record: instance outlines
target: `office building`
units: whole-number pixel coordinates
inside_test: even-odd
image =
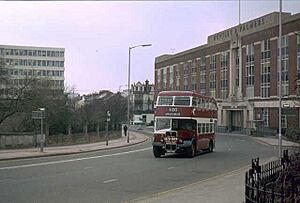
[[[278,128],[278,115],[279,103],[278,90],[279,86],[278,79],[278,47],[279,25],[279,12],[274,12],[227,29],[209,36],[206,44],[175,54],[167,54],[156,57],[155,62],[155,94],[164,90],[188,90],[215,97],[218,103],[218,125],[220,131],[237,131],[246,132],[247,129],[256,129],[275,134]],[[299,128],[300,122],[299,116],[300,100],[300,14],[282,13],[282,57],[281,61],[282,85],[282,114],[281,119],[283,128]]]
[[[64,89],[65,49],[63,48],[37,47],[25,46],[0,45],[0,59],[2,62],[1,70],[3,75],[7,75],[6,80],[2,79],[0,82],[0,95],[2,98],[12,94],[11,90],[24,86],[29,79],[36,78],[47,79],[50,83],[51,87],[57,89]]]

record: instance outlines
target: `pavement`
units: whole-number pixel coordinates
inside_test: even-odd
[[[248,165],[239,169],[197,182],[185,186],[144,197],[143,197],[130,201],[135,202],[151,203],[157,202],[164,203],[183,202],[220,203],[227,203],[244,202],[244,184],[245,172],[251,167]],[[134,132],[130,132],[130,143],[127,143],[127,137],[123,137],[115,140],[110,140],[108,146],[106,146],[106,142],[102,142],[96,143],[67,146],[53,147],[45,147],[44,152],[40,152],[40,148],[9,150],[0,150],[0,161],[4,160],[26,158],[48,156],[62,155],[69,154],[78,153],[124,147],[144,142],[148,140],[147,136]],[[275,137],[250,137],[257,142],[269,146],[278,146],[278,139]],[[283,148],[300,146],[299,144],[282,139],[282,144]],[[272,157],[267,160],[262,160],[262,163],[276,159],[276,157]],[[235,134],[232,136],[247,136],[245,135],[241,135]],[[221,136],[227,134],[220,134]]]
[[[103,150],[111,149],[129,146],[137,144],[144,142],[148,140],[147,136],[130,131],[130,140],[127,144],[127,137],[122,136],[121,138],[116,139],[108,141],[108,146],[106,146],[106,142],[100,142],[87,144],[71,145],[65,146],[49,147],[45,147],[42,153],[39,147],[35,148],[19,149],[14,149],[0,150],[0,161],[5,160],[20,159],[31,158],[51,156],[64,155],[80,153],[87,152]]]

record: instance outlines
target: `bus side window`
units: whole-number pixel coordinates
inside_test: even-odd
[[[206,123],[206,133],[209,133],[209,123]]]
[[[198,133],[201,133],[201,125],[200,124],[202,123],[198,123]]]
[[[201,133],[204,134],[205,132],[205,123],[201,123],[202,128]]]
[[[192,100],[192,105],[193,107],[197,107],[197,98],[193,97]]]

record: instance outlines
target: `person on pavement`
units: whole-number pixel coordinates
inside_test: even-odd
[[[123,128],[124,134],[126,137],[127,135],[127,126],[125,124]]]

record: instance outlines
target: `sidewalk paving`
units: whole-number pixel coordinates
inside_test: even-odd
[[[127,143],[127,137],[122,136],[121,138],[116,139],[108,141],[108,146],[106,146],[106,142],[100,142],[87,144],[71,145],[66,146],[48,147],[44,147],[44,152],[40,152],[40,147],[35,148],[21,149],[16,149],[0,150],[0,161],[2,160],[19,159],[39,157],[49,156],[62,155],[72,154],[86,152],[102,150],[109,149],[124,147],[133,145],[144,142],[149,138],[142,134],[130,131],[130,141],[131,142]]]
[[[254,139],[259,142],[265,143],[265,144],[273,146],[278,146],[278,138],[276,137],[251,137]],[[291,142],[293,141],[288,141],[284,139],[282,139],[282,147],[298,147],[300,146],[299,143]]]

